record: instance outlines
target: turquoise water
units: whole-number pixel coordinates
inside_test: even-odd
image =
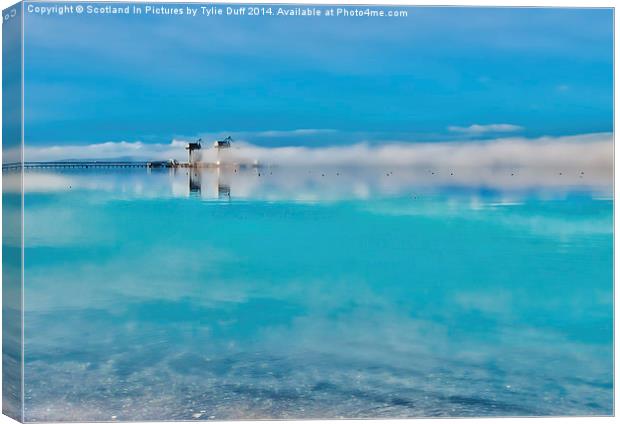
[[[514,184],[505,189],[400,178],[398,170],[357,172],[304,170],[289,173],[277,170],[224,175],[212,170],[199,175],[147,170],[27,172],[25,206],[25,404],[27,420],[121,420],[463,416],[606,415],[613,414],[612,295],[613,204],[608,190],[583,186]]]

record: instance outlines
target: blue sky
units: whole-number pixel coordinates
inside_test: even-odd
[[[79,15],[45,16],[25,14],[25,100],[26,142],[35,145],[87,144],[114,141],[165,143],[174,138],[212,136],[227,133],[264,146],[348,144],[363,141],[432,141],[517,135],[526,137],[557,136],[613,131],[613,11],[607,9],[428,8],[411,7],[407,18],[200,17]]]

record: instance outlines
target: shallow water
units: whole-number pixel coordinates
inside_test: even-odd
[[[581,175],[548,175],[546,184],[534,183],[525,176],[507,174],[481,184],[440,171],[279,169],[232,171],[83,170],[27,171],[25,177],[25,344],[26,420],[183,420],[202,419],[559,415],[609,415],[613,413],[612,296],[612,204],[610,187],[581,183]]]

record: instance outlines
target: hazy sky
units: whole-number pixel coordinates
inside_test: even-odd
[[[612,131],[613,15],[611,9],[412,8],[407,18],[202,17],[78,15],[42,16],[25,13],[25,96],[26,142],[32,145],[85,144],[113,141],[168,143],[173,139],[225,133],[264,146],[346,144],[364,141],[424,141],[513,136],[529,137],[570,135]]]

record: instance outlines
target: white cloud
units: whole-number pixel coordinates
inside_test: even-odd
[[[531,139],[519,137],[480,141],[440,142],[430,143],[390,143],[375,145],[364,143],[340,146],[322,147],[279,147],[267,148],[239,142],[228,154],[231,161],[252,162],[258,159],[261,163],[288,166],[403,166],[428,167],[493,168],[501,167],[514,168],[600,168],[611,169],[613,162],[613,143],[611,134],[589,134],[569,137],[546,137]],[[210,149],[203,152],[203,157],[205,161],[215,160],[215,152]]]
[[[293,130],[275,130],[263,131],[253,134],[261,137],[280,137],[299,136],[316,135],[336,133],[338,130],[330,129],[297,129]]]
[[[28,162],[45,161],[98,159],[96,160],[123,158],[130,158],[136,160],[152,160],[176,158],[180,159],[185,157],[184,153],[185,141],[174,140],[170,143],[166,144],[148,143],[144,143],[140,141],[132,142],[123,141],[119,142],[108,142],[84,145],[60,145],[40,147],[25,147],[24,160]]]
[[[474,124],[466,127],[456,126],[449,126],[448,129],[451,132],[474,135],[478,135],[488,133],[496,133],[517,132],[523,130],[523,127],[517,125],[501,123],[496,124],[490,124],[486,125]]]
[[[235,142],[232,149],[224,153],[224,160],[250,163],[258,161],[264,164],[287,166],[396,166],[486,168],[524,168],[613,169],[613,136],[610,132],[560,137],[544,137],[533,139],[514,137],[482,141],[465,141],[422,143],[403,143],[393,142],[375,145],[364,143],[340,146],[320,147],[263,147],[240,141]],[[110,142],[80,146],[76,145],[41,147],[25,147],[25,161],[46,161],[76,159],[112,159],[120,157],[145,160],[164,160],[173,158],[183,162],[187,159],[186,140],[175,140],[167,144],[154,144],[139,142]],[[203,161],[216,161],[216,151],[206,142],[202,152]]]

